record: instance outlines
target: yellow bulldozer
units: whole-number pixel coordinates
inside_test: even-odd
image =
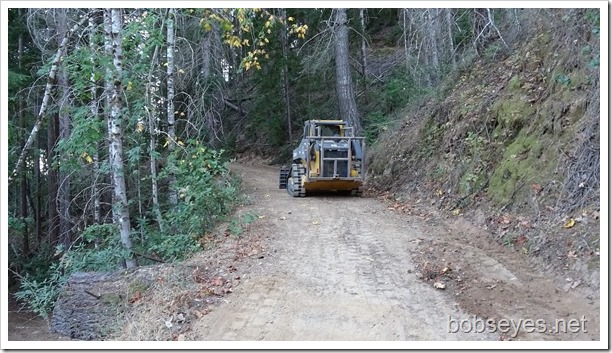
[[[356,196],[361,196],[365,173],[365,138],[355,136],[354,129],[348,122],[341,120],[310,120],[305,122],[303,135],[300,145],[294,149],[290,166],[283,166],[280,171],[279,184],[279,189],[286,189],[289,194],[294,197],[304,197],[309,193],[315,191],[329,191],[348,192]]]

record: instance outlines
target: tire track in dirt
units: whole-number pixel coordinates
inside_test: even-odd
[[[228,301],[193,325],[193,339],[206,340],[463,340],[497,339],[496,335],[448,333],[448,315],[459,317],[468,315],[457,310],[457,304],[442,293],[418,280],[414,273],[414,265],[408,251],[409,240],[419,236],[418,229],[387,210],[382,203],[374,199],[324,195],[304,198],[292,198],[285,192],[276,188],[276,169],[264,167],[235,166],[236,170],[244,175],[255,212],[266,217],[259,221],[260,231],[276,235],[268,246],[269,252],[264,260],[253,264],[249,276],[227,297]]]

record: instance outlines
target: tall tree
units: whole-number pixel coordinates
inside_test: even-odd
[[[334,10],[335,14],[335,40],[334,44],[335,52],[336,84],[336,91],[338,99],[339,116],[343,120],[349,121],[357,133],[361,130],[361,123],[355,97],[350,67],[348,30],[347,21],[347,9],[340,8]]]
[[[168,150],[170,154],[174,151],[176,144],[176,136],[175,117],[174,102],[175,86],[174,82],[175,68],[174,58],[175,44],[175,9],[169,9],[167,20],[167,94],[167,112],[168,134]],[[176,180],[175,167],[173,163],[174,159],[170,157],[168,166],[169,170],[169,201],[172,206],[177,205],[178,201],[176,186]]]
[[[59,211],[59,242],[66,249],[70,246],[71,238],[71,229],[72,227],[70,213],[70,198],[71,174],[60,161],[59,166],[59,185],[57,199]],[[72,102],[71,91],[69,84],[68,73],[65,64],[58,69],[59,103],[59,109],[58,113],[59,123],[59,132],[58,136],[61,141],[68,141],[71,133],[70,131],[71,119],[70,115]],[[68,32],[68,9],[56,9],[56,21],[59,34]]]
[[[96,16],[89,19],[89,46],[91,53],[91,57],[92,71],[90,75],[90,81],[91,85],[90,89],[91,101],[89,106],[90,110],[91,118],[95,120],[99,119],[99,113],[98,88],[96,74],[96,59],[94,53],[99,52],[99,49],[97,39],[97,35],[100,16]],[[93,158],[93,169],[92,171],[94,179],[92,187],[93,209],[93,218],[95,224],[101,224],[101,205],[99,187],[98,177],[100,174],[100,168],[99,143],[95,143]]]
[[[21,177],[20,188],[20,216],[22,220],[24,228],[23,236],[22,249],[23,254],[26,255],[30,253],[29,234],[27,220],[28,214],[27,193],[28,195],[27,186],[27,173],[23,172]],[[26,126],[23,99],[19,99],[18,105],[18,111],[20,131],[21,139],[20,144],[25,145],[25,133]],[[24,40],[24,33],[20,31],[18,39],[18,67],[21,73],[23,68]],[[22,16],[22,9],[18,9],[19,18]]]
[[[281,41],[283,60],[283,68],[282,72],[283,80],[283,94],[285,106],[285,117],[287,124],[287,128],[289,141],[293,141],[292,130],[291,109],[290,105],[289,92],[289,81],[288,58],[288,46],[289,46],[287,34],[287,29],[283,27],[281,31]],[[286,9],[280,9],[280,17],[286,21],[287,17],[286,13]]]
[[[113,66],[110,77],[107,77],[106,94],[110,110],[108,126],[109,148],[109,154],[114,193],[113,206],[113,215],[114,223],[118,225],[120,232],[120,238],[123,245],[130,253],[126,261],[126,268],[133,268],[137,265],[132,255],[132,246],[130,217],[126,189],[123,158],[123,139],[122,114],[123,102],[122,67],[123,63],[122,42],[122,30],[123,20],[122,9],[106,9],[104,13],[105,17],[106,45],[107,54],[111,54],[113,59]]]

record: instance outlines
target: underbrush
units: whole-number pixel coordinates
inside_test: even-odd
[[[24,302],[34,312],[47,319],[62,288],[72,273],[83,271],[113,271],[123,267],[126,258],[136,257],[140,265],[181,261],[202,249],[204,235],[220,222],[231,221],[230,215],[238,199],[240,180],[229,172],[229,162],[223,155],[223,151],[210,150],[193,141],[174,153],[179,201],[176,206],[166,209],[159,224],[154,212],[132,224],[133,248],[131,252],[121,245],[118,228],[112,224],[96,224],[88,226],[68,248],[61,246],[39,249],[32,257],[24,258],[17,253],[13,254],[16,263],[24,264],[19,273],[20,286],[15,298]]]

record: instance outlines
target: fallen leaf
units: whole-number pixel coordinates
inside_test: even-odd
[[[318,221],[313,221],[312,224],[314,225],[318,225],[321,223]]]
[[[460,208],[456,208],[456,209],[452,211],[452,213],[453,215],[458,216],[460,214],[461,210]]]
[[[444,284],[440,282],[436,282],[433,284],[434,288],[438,289],[442,289],[442,290],[446,288],[445,284]]]
[[[286,217],[283,216],[283,217],[278,218],[281,220],[286,220]]]
[[[140,291],[136,291],[132,296],[130,299],[130,303],[134,303],[143,297]]]
[[[579,286],[582,282],[581,280],[579,280],[575,281],[571,286],[571,289],[574,289]]]
[[[266,215],[262,215],[257,218],[262,219],[266,217]]]
[[[568,220],[563,226],[565,228],[570,228],[574,226],[575,224],[575,220],[572,218]]]
[[[222,286],[224,283],[224,281],[222,277],[215,277],[212,281],[212,285],[218,286]]]

